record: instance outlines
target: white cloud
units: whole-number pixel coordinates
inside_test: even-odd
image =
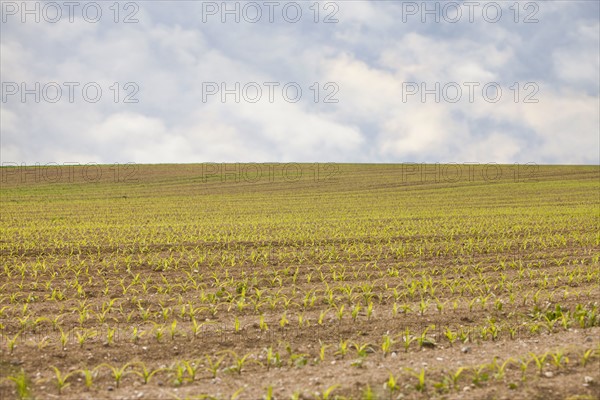
[[[94,25],[78,19],[75,23],[3,24],[0,38],[2,82],[98,82],[104,90],[102,102],[21,103],[17,95],[1,105],[2,144],[0,152],[3,161],[32,162],[66,161],[143,162],[262,161],[443,161],[593,163],[598,161],[599,24],[594,15],[595,5],[587,3],[540,3],[539,24],[515,24],[510,13],[499,23],[427,23],[402,23],[401,7],[393,3],[360,1],[340,3],[337,24],[314,24],[310,12],[299,24],[202,23],[198,4],[189,2],[172,14],[164,4],[145,2],[139,11],[139,24],[114,24],[110,19]],[[203,82],[248,83],[297,82],[303,89],[303,99],[294,105],[281,100],[222,104],[217,95],[205,103],[202,96]],[[502,101],[490,105],[479,94],[473,103],[468,102],[464,86],[463,99],[455,104],[412,96],[408,102],[402,100],[403,82],[425,82],[430,89],[435,83],[498,82],[503,88]],[[122,101],[124,82],[135,82],[139,87],[138,104],[114,103],[110,86],[118,81]],[[539,104],[523,103],[524,90],[516,103],[509,87],[515,82],[537,82]],[[333,82],[339,86],[338,103],[323,103],[323,84]],[[322,101],[313,102],[310,88],[317,81]]]
[[[559,78],[568,84],[576,85],[580,87],[594,89],[598,89],[598,76],[600,69],[600,53],[585,50],[598,45],[598,34],[600,31],[600,23],[578,26],[576,32],[569,32],[568,35],[572,36],[575,45],[560,47],[553,52],[554,69]]]

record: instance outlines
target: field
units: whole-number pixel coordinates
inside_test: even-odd
[[[462,398],[503,399],[596,399],[600,397],[600,170],[597,166],[435,165],[268,164],[242,165],[125,165],[2,168],[0,231],[0,399],[52,399],[395,399]]]

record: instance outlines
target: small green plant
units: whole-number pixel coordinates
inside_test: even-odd
[[[460,367],[453,373],[448,373],[447,377],[453,389],[458,389],[458,382],[463,372],[467,370],[468,369],[464,367]]]
[[[342,305],[340,307],[336,308],[336,316],[337,316],[339,321],[341,322],[343,318],[344,308],[346,306]]]
[[[171,324],[169,328],[169,334],[172,341],[174,341],[175,340],[175,336],[182,334],[177,329],[177,321],[178,320],[174,319]]]
[[[488,366],[489,365],[485,364],[481,366],[472,370],[473,374],[472,381],[474,385],[479,386],[482,382],[486,382],[489,378],[489,374],[486,370]]]
[[[529,354],[531,359],[535,364],[537,369],[538,374],[540,375],[542,374],[545,361],[548,355],[548,353],[538,356],[534,353],[530,352]]]
[[[49,336],[45,336],[41,338],[40,339],[36,344],[36,347],[41,351],[46,347],[48,346],[49,342]]]
[[[347,354],[348,350],[348,340],[340,340],[339,344],[338,345],[338,350],[333,354],[341,356],[343,359],[346,354]]]
[[[364,344],[357,343],[353,343],[352,346],[357,352],[357,356],[361,358],[366,358],[369,352],[373,352],[373,349],[369,343],[362,343]]]
[[[327,348],[331,346],[329,345],[324,344],[320,339],[319,341],[320,346],[319,353],[319,358],[320,362],[324,362],[325,360],[325,353]]]
[[[59,341],[61,345],[61,348],[63,351],[66,350],[66,344],[67,346],[69,335],[68,337],[68,332],[66,332],[60,327],[59,326],[60,336]]]
[[[437,309],[439,314],[441,314],[442,313],[445,306],[445,302],[443,302],[436,298],[435,300],[436,304],[436,309]]]
[[[180,386],[183,384],[185,377],[186,368],[185,367],[182,363],[175,363],[171,369],[175,374],[175,378],[174,382],[175,386]]]
[[[241,394],[245,389],[243,388],[244,387],[240,388],[236,391],[230,396],[230,400],[236,400]]]
[[[421,299],[421,300],[419,304],[419,312],[421,316],[423,316],[428,308],[429,306],[429,300]]]
[[[107,327],[107,332],[106,343],[107,345],[111,345],[114,341],[114,337],[116,330],[116,328]]]
[[[213,360],[210,355],[206,354],[205,357],[206,362],[204,368],[204,370],[210,373],[213,379],[217,377],[217,374],[222,363],[226,356],[226,355],[216,358]]]
[[[96,368],[92,369],[86,368],[85,369],[81,369],[77,372],[80,372],[84,379],[84,383],[86,387],[87,390],[91,389],[92,385],[93,385],[93,381],[97,374],[96,372]]]
[[[357,304],[353,306],[351,312],[351,316],[353,321],[356,322],[358,316],[361,309],[361,308],[360,304]]]
[[[560,369],[564,368],[568,363],[569,361],[568,357],[564,354],[562,350],[559,350],[555,353],[550,353],[551,361],[553,365]]]
[[[435,342],[431,339],[427,337],[427,334],[428,330],[432,327],[428,327],[424,329],[424,330],[421,334],[421,335],[416,338],[418,343],[419,347],[435,347]]]
[[[233,365],[227,368],[227,371],[234,372],[241,376],[242,371],[244,367],[247,363],[252,362],[257,364],[261,363],[257,360],[252,358],[254,354],[248,353],[239,357],[233,350],[226,350],[221,353],[225,353],[231,355],[234,363]]]
[[[418,391],[422,392],[426,389],[425,374],[425,369],[423,368],[418,372],[410,368],[406,368],[404,369],[410,373],[410,374],[416,378],[417,378],[417,382],[415,385],[415,389]]]
[[[189,379],[190,382],[194,382],[196,377],[197,372],[198,368],[199,370],[200,364],[194,361],[189,361],[183,360],[181,363],[185,368],[188,375]]]
[[[408,352],[408,350],[412,342],[413,342],[417,339],[412,335],[411,334],[409,329],[408,326],[405,330],[404,334],[402,335],[404,342],[404,346],[405,352]]]
[[[60,395],[64,389],[70,385],[71,384],[66,382],[76,371],[69,373],[63,375],[57,367],[53,366],[52,367],[55,372],[56,380],[56,385],[58,390],[58,394]]]
[[[145,335],[146,332],[142,331],[140,331],[138,326],[133,326],[132,328],[131,337],[131,341],[135,343],[137,343],[140,339],[141,337]]]
[[[381,347],[384,357],[384,358],[388,356],[387,355],[391,353],[391,350],[394,343],[394,340],[387,334],[383,336],[383,341]]]
[[[453,332],[448,326],[444,332],[444,334],[448,340],[450,344],[451,347],[455,341],[456,341],[458,336],[456,332]]]
[[[396,379],[392,373],[390,373],[389,377],[385,384],[386,390],[387,388],[390,392],[390,399],[392,399],[393,395],[396,391],[399,391],[400,387]]]
[[[322,310],[319,315],[319,317],[317,322],[319,325],[323,325],[324,319],[327,314],[327,310]]]
[[[342,385],[336,384],[334,384],[323,391],[323,393],[319,396],[317,396],[317,399],[328,400],[329,400],[331,395],[334,390],[341,386]]]
[[[492,360],[491,366],[496,372],[494,376],[496,378],[495,379],[499,380],[504,379],[505,373],[507,367],[515,361],[511,357],[506,360],[501,364],[500,365],[497,361],[497,357],[494,357],[493,362]]]
[[[31,398],[30,381],[22,368],[19,373],[13,376],[9,376],[8,379],[14,382],[16,386],[17,395],[19,400],[27,400]]]
[[[361,400],[376,400],[376,396],[368,383],[365,389],[364,389],[362,393]]]
[[[269,370],[271,366],[280,367],[281,365],[281,361],[279,352],[274,352],[272,347],[268,347],[270,348],[265,349],[266,353],[266,364],[267,370]]]
[[[87,340],[96,336],[96,332],[90,332],[84,329],[80,332],[76,332],[77,340],[81,349],[84,345]]]
[[[521,375],[521,379],[524,383],[526,380],[526,376],[529,365],[532,360],[529,358],[522,358],[520,359],[519,360],[519,368],[520,366],[522,377]]]
[[[153,369],[148,369],[146,365],[142,362],[135,363],[140,366],[141,370],[140,371],[134,370],[130,372],[142,378],[142,382],[144,385],[149,383],[149,382],[153,376],[160,372],[165,371],[165,369],[163,368],[159,368],[152,370]]]
[[[287,317],[287,311],[284,311],[281,317],[279,324],[282,329],[285,328],[286,325],[289,324],[289,321]]]
[[[16,343],[18,338],[19,337],[21,332],[19,332],[12,337],[13,338],[8,338],[7,345],[9,350],[9,354],[12,355],[15,347],[16,347]]]
[[[594,357],[595,353],[594,349],[592,348],[585,350],[582,355],[581,360],[580,359],[581,366],[585,367],[588,362]]]
[[[155,340],[156,338],[157,343],[161,343],[162,339],[164,335],[164,326],[154,322],[154,331],[153,329]]]
[[[120,383],[125,375],[131,372],[126,370],[133,364],[131,363],[127,363],[123,365],[120,367],[114,367],[109,364],[105,363],[104,363],[99,366],[103,366],[110,370],[111,373],[115,382],[116,387],[119,388]]]
[[[263,400],[273,400],[273,388],[270,384],[266,389],[266,393],[263,397]]]
[[[259,317],[259,326],[261,331],[268,331],[269,328],[268,325],[265,321],[264,315],[262,313]]]

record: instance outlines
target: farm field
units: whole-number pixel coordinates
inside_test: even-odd
[[[0,196],[0,399],[426,399],[596,399],[600,397],[600,171],[597,166],[341,164],[185,164],[42,168],[3,167]]]

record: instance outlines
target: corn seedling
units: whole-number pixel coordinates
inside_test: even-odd
[[[564,368],[568,363],[569,361],[568,357],[560,350],[559,350],[555,353],[550,353],[551,361],[553,365],[560,369]]]
[[[334,390],[341,386],[342,385],[336,384],[334,384],[323,391],[323,393],[322,393],[316,397],[317,399],[322,400],[328,400],[332,398],[330,397]]]
[[[504,379],[505,373],[506,368],[515,361],[511,358],[509,358],[502,363],[503,364],[498,364],[497,359],[497,357],[495,357],[490,365],[492,369],[496,371],[495,376],[494,374],[495,379],[499,380]]]
[[[7,344],[10,356],[11,354],[12,356],[15,346],[16,348],[16,344],[18,337],[19,337],[21,332],[17,332],[12,338],[8,338],[7,340]]]
[[[270,384],[266,389],[266,393],[263,397],[263,400],[273,400],[273,388]]]
[[[354,305],[351,312],[351,316],[353,321],[356,322],[358,316],[361,309],[361,307],[359,304],[355,304],[357,305]]]
[[[451,347],[453,344],[457,339],[457,333],[452,331],[448,326],[444,332],[445,337],[447,338],[450,344]]]
[[[427,334],[428,330],[432,327],[428,327],[427,326],[421,334],[421,335],[416,338],[418,343],[419,347],[431,347],[429,348],[435,347],[435,342],[431,339],[427,337]]]
[[[164,326],[154,322],[153,321],[154,327],[153,331],[155,339],[157,343],[161,343],[161,341],[164,335]]]
[[[531,361],[532,361],[531,358],[523,358],[519,359],[519,366],[521,370],[521,379],[524,383],[526,380],[526,378],[527,370]]]
[[[265,349],[266,353],[266,364],[267,370],[269,370],[271,366],[280,367],[281,365],[281,361],[280,357],[279,352],[274,352],[271,346],[270,348]]]
[[[353,343],[352,346],[357,352],[357,356],[360,358],[366,358],[369,352],[373,352],[373,349],[369,343],[362,343],[364,344],[357,343]]]
[[[137,375],[142,378],[142,382],[144,385],[149,383],[152,377],[158,373],[166,370],[163,368],[159,368],[152,370],[153,369],[148,369],[146,365],[141,362],[139,362],[135,364],[138,365],[142,369],[140,370],[132,370],[131,373]]]
[[[116,387],[119,388],[120,383],[125,375],[131,372],[126,370],[133,364],[131,363],[127,363],[123,365],[120,367],[114,367],[109,364],[105,363],[104,363],[99,366],[103,366],[110,370],[111,373],[115,382]]]
[[[461,376],[463,372],[467,370],[468,369],[464,367],[460,367],[453,373],[448,373],[447,378],[447,380],[450,384],[452,388],[457,389],[458,389],[458,384],[460,377]]]
[[[60,335],[59,341],[61,345],[61,349],[64,350],[66,350],[66,344],[67,346],[69,335],[68,337],[68,332],[63,331],[63,329],[59,327]]]
[[[17,374],[12,376],[8,376],[8,380],[12,381],[16,387],[17,396],[19,400],[26,400],[31,398],[30,382],[23,369]]]
[[[585,367],[588,362],[594,357],[595,353],[594,349],[592,348],[584,351],[581,358],[580,363],[582,367]]]
[[[384,357],[384,358],[388,356],[387,355],[391,353],[391,349],[394,343],[394,340],[387,334],[383,336],[383,341],[381,347]]]
[[[57,367],[53,366],[52,367],[55,373],[56,381],[56,385],[58,392],[59,396],[61,394],[64,389],[70,385],[71,384],[66,382],[76,371],[69,373],[63,375]]]
[[[538,356],[534,353],[530,352],[529,354],[531,359],[535,363],[537,370],[538,374],[541,375],[543,371],[543,369],[548,353]]]
[[[92,332],[87,331],[84,329],[80,332],[76,332],[77,340],[81,349],[84,345],[87,340],[96,336],[96,332],[92,331]]]
[[[339,344],[338,345],[338,350],[333,354],[337,355],[342,356],[340,357],[344,358],[348,351],[348,340],[340,340]]]
[[[217,357],[213,360],[210,355],[205,355],[205,358],[206,362],[204,368],[204,370],[210,373],[213,379],[217,377],[217,374],[222,363],[226,356],[226,355],[220,356],[222,357]]]
[[[487,381],[489,379],[489,375],[487,371],[486,370],[488,366],[489,365],[483,365],[476,368],[472,369],[473,373],[472,381],[474,385],[479,386],[483,382]]]
[[[320,362],[324,362],[325,360],[325,353],[327,348],[331,346],[329,345],[327,345],[322,342],[319,340],[320,347],[319,352],[319,358]]]
[[[195,362],[196,361],[187,361],[185,360],[180,363],[185,367],[185,368],[191,382],[194,382],[196,377],[197,372],[198,368],[199,370],[200,364]]]
[[[176,386],[180,386],[184,383],[186,369],[185,366],[180,363],[176,363],[171,369],[174,373],[175,375],[175,379],[173,382]]]
[[[388,380],[385,383],[385,388],[390,391],[390,399],[392,399],[393,395],[396,391],[399,391],[400,387],[396,379],[393,374],[390,373]]]
[[[324,319],[327,314],[327,310],[322,310],[319,315],[318,322],[319,325],[323,325],[323,323]]]
[[[361,396],[361,400],[374,400],[376,399],[376,395],[375,394],[371,388],[369,384],[368,383],[366,387],[363,391]]]
[[[265,321],[264,315],[262,313],[259,317],[259,326],[261,331],[268,331],[268,325]]]
[[[412,342],[413,342],[417,339],[412,335],[411,336],[410,331],[408,327],[407,327],[402,337],[403,337],[404,345],[405,352],[408,352],[408,350]]]
[[[85,369],[81,369],[77,372],[80,372],[83,377],[85,386],[86,386],[87,390],[91,389],[92,385],[93,385],[93,381],[97,374],[96,369],[92,369],[86,368]]]
[[[410,373],[413,377],[417,378],[417,383],[415,384],[415,388],[416,390],[421,392],[425,390],[426,386],[425,369],[423,368],[418,372],[410,368],[405,368],[406,371]]]
[[[336,315],[339,321],[341,322],[343,317],[344,309],[344,305],[339,306],[341,307],[336,307]]]

